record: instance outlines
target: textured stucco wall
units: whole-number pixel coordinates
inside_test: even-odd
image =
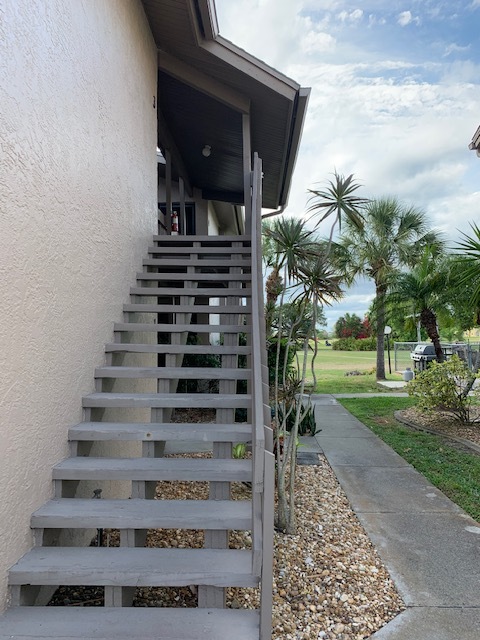
[[[0,0],[0,290],[2,306],[0,341],[0,610],[6,601],[6,569],[31,546],[30,514],[51,496],[51,466],[67,455],[67,427],[81,419],[81,396],[93,390],[93,368],[103,361],[104,343],[112,340],[112,321],[121,319],[121,308],[155,226],[156,202],[156,54],[153,40],[139,0]]]

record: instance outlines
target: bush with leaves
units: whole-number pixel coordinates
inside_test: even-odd
[[[473,421],[471,409],[473,401],[479,398],[478,390],[469,394],[476,376],[458,356],[454,355],[448,361],[441,363],[433,361],[426,370],[416,375],[415,379],[410,382],[407,387],[408,393],[416,399],[418,409],[422,412],[429,414],[439,411],[450,413],[458,420],[463,423],[468,423]]]
[[[336,340],[332,345],[333,350],[349,351],[376,351],[376,338],[374,337],[357,339],[351,337],[349,338],[343,338]]]
[[[288,338],[282,338],[280,341],[280,345],[278,348],[278,340],[272,337],[267,346],[268,369],[270,386],[275,383],[275,374],[277,371],[278,382],[282,383],[285,364],[285,357],[287,358],[286,367],[286,374],[291,375],[294,370],[294,364],[295,350],[291,345],[289,348],[289,342]],[[280,348],[278,371],[276,367],[277,363],[277,349]]]
[[[304,396],[302,400],[299,396],[280,402],[278,409],[278,422],[282,423],[285,419],[286,429],[290,433],[295,426],[297,412],[301,413],[298,427],[298,436],[310,435],[314,436],[317,430],[313,405],[309,396]],[[299,404],[303,405],[300,410]]]

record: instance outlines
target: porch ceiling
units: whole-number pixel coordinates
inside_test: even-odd
[[[243,201],[242,113],[250,113],[251,147],[262,158],[264,175],[263,192],[263,207],[275,208],[286,204],[309,92],[290,79],[264,64],[218,35],[214,3],[210,0],[142,0],[159,53],[159,146],[166,146],[166,140],[174,141],[176,149],[172,154],[174,170],[184,174],[192,185],[201,189],[208,198],[238,203]],[[206,143],[212,148],[210,157],[206,158],[200,153]]]

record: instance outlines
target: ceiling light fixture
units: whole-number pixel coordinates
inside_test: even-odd
[[[211,155],[211,146],[206,144],[203,148],[202,151],[202,155],[207,158],[208,157]]]

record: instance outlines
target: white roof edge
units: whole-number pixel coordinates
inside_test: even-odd
[[[303,130],[305,122],[305,117],[311,92],[311,88],[300,88],[298,92],[298,98],[296,107],[295,120],[292,130],[291,139],[289,145],[291,151],[293,148],[293,153],[289,153],[289,161],[286,167],[284,178],[282,182],[285,188],[280,195],[279,199],[285,209],[288,204],[289,194],[292,178],[295,168],[301,139],[303,134]]]
[[[198,0],[198,5],[202,22],[203,38],[197,37],[201,34],[196,30],[198,45],[232,66],[242,71],[247,75],[256,79],[263,84],[270,87],[274,91],[287,98],[293,100],[300,88],[299,84],[293,80],[236,45],[219,34],[218,25],[214,0]]]
[[[480,126],[479,126],[473,136],[472,139],[471,143],[469,145],[469,149],[472,150],[478,150],[480,146]]]

